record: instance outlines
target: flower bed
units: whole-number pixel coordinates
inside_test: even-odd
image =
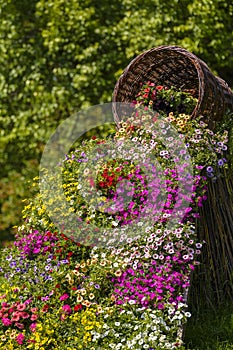
[[[150,82],[142,86],[134,104],[134,113],[122,122],[113,139],[102,140],[94,137],[69,153],[60,166],[63,173],[63,188],[70,211],[76,213],[80,224],[74,232],[58,231],[46,212],[46,205],[39,194],[24,209],[25,224],[19,228],[13,247],[2,250],[1,259],[1,269],[2,283],[0,289],[1,306],[0,311],[0,349],[102,349],[183,349],[182,328],[190,314],[187,303],[187,296],[191,274],[197,264],[203,242],[199,242],[196,236],[196,221],[199,216],[198,209],[208,197],[207,178],[215,179],[221,175],[221,169],[226,168],[227,132],[215,133],[208,129],[201,116],[194,120],[189,117],[197,101],[190,93],[177,91],[172,87],[157,86]],[[67,222],[69,217],[63,206],[56,208],[56,213],[61,222]]]

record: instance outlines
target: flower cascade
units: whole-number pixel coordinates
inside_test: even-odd
[[[187,296],[192,272],[198,264],[202,246],[206,242],[199,242],[196,233],[196,222],[199,217],[198,210],[208,198],[208,182],[217,180],[227,166],[226,156],[228,137],[227,132],[212,132],[201,116],[193,120],[191,114],[197,102],[194,91],[179,91],[173,87],[168,87],[148,82],[141,85],[141,89],[133,102],[134,112],[120,123],[113,138],[102,140],[94,137],[67,154],[62,164],[63,181],[62,186],[67,204],[55,209],[62,221],[69,220],[69,213],[76,213],[78,224],[70,236],[57,230],[46,211],[46,205],[39,194],[24,209],[25,224],[19,228],[14,245],[1,251],[0,288],[0,349],[62,349],[71,350],[79,349],[100,350],[107,349],[134,350],[184,349],[182,338],[182,328],[190,315],[187,303]]]

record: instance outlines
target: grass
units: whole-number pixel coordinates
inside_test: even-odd
[[[197,314],[192,316],[188,322],[185,329],[184,339],[187,350],[195,349],[196,350],[228,350],[233,349],[233,302],[229,303],[229,302],[214,309],[204,309]]]

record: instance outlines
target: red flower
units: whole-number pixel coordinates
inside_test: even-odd
[[[56,253],[62,253],[62,248],[58,249],[57,248]]]
[[[69,239],[64,235],[66,234],[61,234],[62,238],[66,241]]]
[[[78,311],[78,310],[82,309],[82,304],[79,304],[74,306],[74,311]]]
[[[49,308],[49,305],[47,304],[43,306],[42,311],[43,312],[47,312]]]
[[[156,86],[156,89],[159,90],[163,90],[164,87],[159,85],[160,86]]]

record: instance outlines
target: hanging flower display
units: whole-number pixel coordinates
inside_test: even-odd
[[[190,314],[187,303],[187,296],[192,272],[198,264],[202,246],[206,242],[199,242],[196,233],[196,222],[199,216],[198,209],[208,197],[208,179],[216,180],[227,166],[226,155],[228,138],[227,131],[219,133],[211,131],[201,117],[192,119],[190,115],[197,102],[190,91],[178,91],[174,87],[156,86],[151,82],[143,83],[134,103],[134,112],[119,124],[113,139],[101,140],[95,137],[83,142],[81,146],[68,154],[61,165],[63,177],[63,188],[69,212],[76,213],[80,226],[70,238],[63,232],[58,232],[46,211],[46,205],[39,195],[24,208],[25,223],[19,230],[13,247],[4,249],[1,256],[0,274],[4,282],[0,285],[0,349],[86,349],[93,350],[102,349],[139,350],[184,349],[182,338],[182,329]],[[56,209],[57,215],[64,221],[69,217],[62,207]]]

